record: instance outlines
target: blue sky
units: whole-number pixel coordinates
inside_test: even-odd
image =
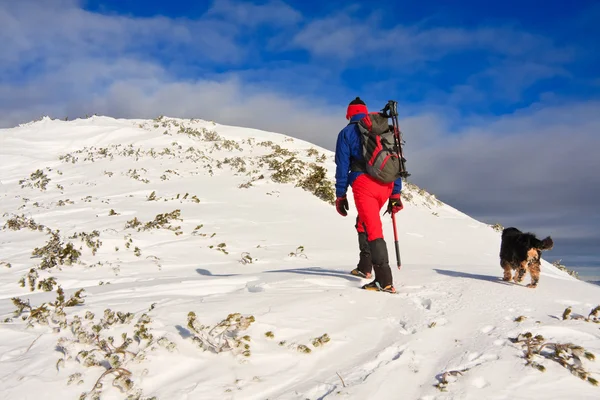
[[[597,1],[507,1],[401,2],[249,1],[25,0],[0,2],[0,92],[0,127],[9,127],[44,115],[76,117],[95,113],[117,117],[151,118],[161,114],[177,117],[195,117],[289,134],[333,150],[338,130],[344,125],[345,105],[358,94],[377,110],[389,99],[398,100],[413,181],[457,208],[485,222],[496,222],[555,236],[557,245],[545,258],[562,258],[564,263],[600,276],[600,215],[596,205],[600,192],[600,156],[600,53],[598,49],[600,5]]]
[[[239,32],[235,37],[237,45],[249,46],[249,54],[231,61],[198,60],[193,54],[177,57],[183,66],[172,66],[180,77],[192,77],[198,72],[216,72],[309,67],[322,67],[336,72],[328,81],[349,91],[367,91],[370,84],[383,81],[396,98],[415,104],[436,100],[443,103],[450,97],[456,103],[460,112],[468,114],[500,114],[510,112],[539,100],[542,95],[548,92],[570,98],[598,97],[598,73],[600,62],[596,44],[600,31],[593,16],[600,16],[600,6],[594,1],[579,1],[569,5],[563,1],[553,0],[545,2],[542,8],[537,1],[515,1],[489,2],[461,0],[448,5],[445,1],[416,2],[406,1],[380,3],[379,7],[361,3],[309,1],[268,2],[200,1],[115,1],[91,0],[83,3],[85,9],[96,12],[146,18],[161,16],[198,20],[214,18],[230,13],[237,16],[228,18]],[[293,86],[295,91],[336,101],[340,90],[319,90],[323,82],[307,86],[286,84],[286,74],[274,85]],[[251,27],[257,15],[279,9],[282,21]],[[156,48],[149,50],[168,68],[173,60],[169,55]],[[361,44],[377,46],[371,52],[366,48],[368,60],[360,60]],[[332,41],[322,38],[324,34],[336,35]],[[435,42],[445,40],[445,46]],[[261,6],[253,9],[249,4]],[[376,26],[366,26],[371,21]]]

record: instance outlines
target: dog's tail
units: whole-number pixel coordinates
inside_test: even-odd
[[[549,250],[553,248],[553,243],[554,245],[552,238],[549,236],[542,240],[540,246],[538,247],[540,251],[541,250]]]

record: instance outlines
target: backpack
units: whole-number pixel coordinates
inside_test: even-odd
[[[404,167],[394,132],[394,126],[388,124],[388,120],[389,116],[381,112],[377,112],[368,114],[360,120],[350,123],[357,125],[361,137],[363,162],[353,161],[352,170],[365,172],[382,183],[390,183],[405,175]]]

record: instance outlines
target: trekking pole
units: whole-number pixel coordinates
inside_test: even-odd
[[[400,175],[405,178],[409,176],[405,168],[405,161],[402,150],[402,137],[401,139],[398,119],[397,102],[390,99],[382,111],[385,116],[392,119],[392,124],[394,131],[394,139],[399,159],[401,163]],[[401,263],[397,230],[395,216],[395,212],[390,212],[392,219],[394,234],[394,240],[397,263],[397,266],[400,271],[401,268]]]
[[[403,147],[402,149],[403,142],[402,133],[399,127],[398,117],[397,102],[390,99],[382,111],[387,117],[392,119],[392,124],[394,132],[394,139],[398,155],[401,165],[400,173],[402,177],[406,178],[412,174],[407,172],[405,164],[406,160],[403,154]]]
[[[397,266],[400,271],[401,268],[401,263],[399,247],[398,237],[395,219],[395,214],[392,212],[391,214],[392,218],[394,234],[396,258],[397,260]]]

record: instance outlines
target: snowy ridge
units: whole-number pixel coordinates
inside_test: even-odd
[[[553,360],[537,355],[533,360],[546,368],[544,373],[526,363],[521,345],[510,341],[526,331],[552,342],[573,343],[600,356],[600,327],[589,314],[600,302],[600,287],[577,280],[544,261],[538,289],[528,289],[523,285],[502,282],[498,256],[500,233],[410,184],[404,190],[405,207],[397,219],[403,269],[393,271],[399,295],[388,295],[357,290],[365,282],[348,274],[358,260],[353,207],[347,219],[340,217],[332,206],[334,166],[333,153],[310,143],[276,133],[193,120],[160,117],[154,120],[126,120],[95,116],[88,119],[62,121],[47,119],[0,131],[0,228],[0,309],[0,397],[4,399],[37,399],[42,391],[47,399],[78,398],[84,392],[90,392],[104,371],[114,371],[102,378],[102,399],[138,398],[181,399],[452,399],[596,399],[600,389],[574,375]],[[241,313],[240,334],[231,340],[240,347],[218,353],[200,349],[195,329],[217,324],[233,313]],[[43,324],[32,322],[27,308],[20,317],[13,316],[15,296],[34,306],[55,301],[59,284],[68,299],[82,288],[84,301]],[[580,363],[592,379],[600,379],[598,362],[583,357]],[[383,219],[391,264],[395,265],[391,220]],[[123,332],[135,338],[126,351],[116,352]],[[97,339],[87,340],[82,333],[105,323]],[[111,382],[120,375],[118,367],[131,373],[115,383],[129,390],[124,395]],[[47,254],[72,242],[72,251],[50,258]],[[73,265],[52,265],[61,256],[74,258]],[[132,314],[109,318],[106,309]],[[110,335],[115,344],[102,344],[98,350],[91,350]],[[86,367],[91,352],[100,365]],[[198,323],[188,324],[193,311]],[[53,232],[63,241],[52,242]]]

